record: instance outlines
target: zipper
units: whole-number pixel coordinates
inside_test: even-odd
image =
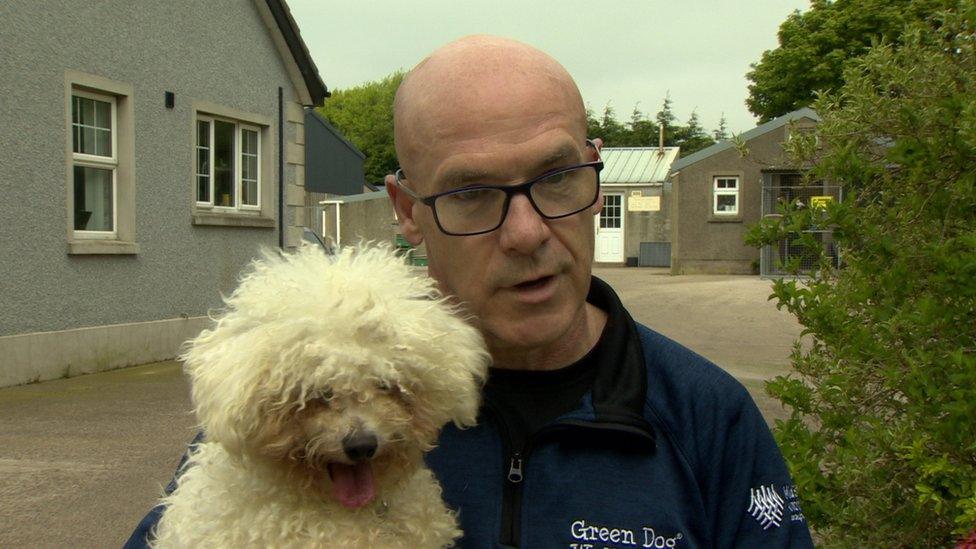
[[[516,484],[520,483],[523,479],[523,475],[521,454],[517,451],[511,455],[509,469],[507,479],[510,482]]]
[[[502,444],[503,456],[507,457],[508,470],[503,472],[505,477],[503,481],[502,496],[500,547],[517,549],[521,541],[521,518],[523,489],[525,478],[525,469],[528,459],[539,440],[556,432],[568,429],[579,428],[590,430],[615,431],[633,435],[635,430],[632,426],[618,424],[611,422],[603,423],[575,420],[563,420],[547,425],[528,437],[521,449],[513,448],[510,429],[503,417],[487,398],[485,399],[486,408],[494,417],[498,426]]]
[[[507,548],[518,548],[521,541],[521,525],[522,493],[525,476],[525,465],[530,454],[540,436],[567,426],[559,423],[544,427],[526,439],[525,444],[521,449],[514,447],[509,426],[502,415],[490,401],[485,399],[486,408],[494,417],[499,429],[503,452],[509,469],[504,472],[502,495],[500,546]]]

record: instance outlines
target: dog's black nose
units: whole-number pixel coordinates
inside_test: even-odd
[[[378,441],[375,435],[371,433],[365,433],[357,431],[345,437],[342,442],[344,451],[348,458],[355,462],[363,461],[371,458],[375,455],[378,445]]]

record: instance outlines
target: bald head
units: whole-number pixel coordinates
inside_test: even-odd
[[[555,117],[565,118],[581,141],[585,136],[586,124],[585,109],[577,86],[566,70],[555,60],[539,50],[517,41],[491,36],[477,35],[460,39],[438,49],[407,74],[397,92],[394,109],[395,139],[398,158],[406,173],[424,172],[425,151],[444,142],[455,144],[464,140],[476,140],[486,133],[504,138],[504,133],[520,130],[513,124],[531,124]]]

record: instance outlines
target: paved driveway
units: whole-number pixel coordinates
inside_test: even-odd
[[[185,444],[195,431],[187,387],[176,362],[168,362],[0,390],[0,548],[27,547],[119,547],[168,481]],[[790,345],[800,331],[794,320],[768,302],[769,284],[754,277],[714,276],[670,276],[654,269],[597,269],[596,274],[614,286],[635,319],[688,346],[730,370],[758,396],[762,379],[786,369]],[[777,407],[763,397],[757,398],[767,418],[780,413]]]

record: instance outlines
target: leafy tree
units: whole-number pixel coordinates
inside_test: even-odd
[[[696,112],[692,113],[687,126],[676,125],[677,118],[671,108],[671,101],[669,95],[664,100],[662,109],[657,115],[655,120],[649,120],[636,104],[626,125],[615,119],[615,112],[609,104],[605,106],[602,117],[597,119],[591,108],[587,108],[588,135],[602,137],[605,145],[611,147],[654,147],[660,143],[659,120],[669,120],[665,130],[665,146],[682,146],[681,155],[687,155],[710,145],[715,142],[701,126]]]
[[[673,114],[672,103],[669,92],[668,91],[663,101],[661,110],[656,115],[655,122],[660,126],[664,126],[667,133],[667,127],[674,126],[677,121],[677,117]]]
[[[794,348],[792,358],[795,374],[770,381],[766,389],[791,411],[790,419],[777,422],[775,431],[803,500],[804,512],[826,547],[942,547],[974,532],[976,520],[976,169],[976,0],[961,0],[956,9],[924,22],[911,22],[897,44],[881,43],[845,67],[842,86],[814,103],[823,119],[814,134],[795,133],[787,146],[797,159],[813,163],[808,179],[843,183],[847,199],[823,208],[803,207],[796,202],[782,205],[779,219],[765,219],[751,230],[749,241],[755,245],[774,244],[787,237],[814,251],[823,247],[804,229],[829,226],[841,251],[842,265],[838,268],[823,255],[809,279],[775,281],[773,298],[799,318],[809,339]]]
[[[332,95],[318,111],[365,155],[364,169],[366,180],[372,182],[381,182],[386,174],[392,173],[398,168],[393,140],[393,103],[395,94],[404,76],[403,71],[398,71],[382,79],[344,90],[334,90]]]
[[[844,67],[853,60],[867,52],[874,42],[881,40],[893,45],[899,44],[906,23],[924,20],[929,15],[954,4],[956,0],[812,0],[810,9],[805,12],[794,11],[781,26],[778,33],[779,48],[764,52],[759,63],[754,65],[746,77],[752,82],[746,102],[750,111],[764,122],[812,103],[817,91],[829,92],[839,89],[843,82]]]
[[[651,146],[659,143],[659,127],[655,122],[648,119],[644,113],[639,110],[637,105],[635,105],[631,118],[630,126],[631,138],[633,142],[643,144],[640,146]]]
[[[723,112],[720,118],[719,123],[719,127],[712,132],[713,137],[716,142],[728,139],[729,135],[727,127],[727,121],[725,116]]]
[[[673,132],[675,142],[681,149],[681,155],[685,156],[709,146],[715,143],[715,139],[711,138],[701,125],[698,118],[697,112],[693,111],[688,121],[686,126],[675,128]]]

